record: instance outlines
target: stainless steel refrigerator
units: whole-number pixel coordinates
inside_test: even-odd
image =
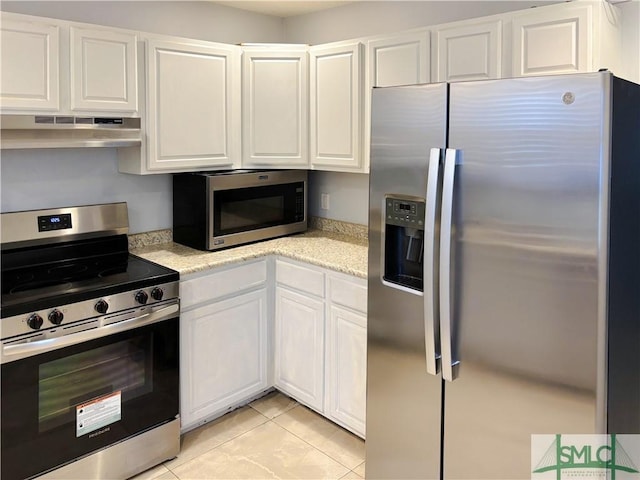
[[[372,91],[368,299],[368,352],[366,450],[366,478],[459,479],[531,479],[531,434],[640,433],[640,87],[605,72],[586,74],[378,88]]]

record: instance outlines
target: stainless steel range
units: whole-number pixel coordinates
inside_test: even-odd
[[[7,213],[1,215],[2,285],[0,333],[1,341],[1,477],[5,480],[31,478],[127,478],[177,455],[179,448],[179,324],[178,273],[130,254],[127,241],[128,219],[126,203]]]

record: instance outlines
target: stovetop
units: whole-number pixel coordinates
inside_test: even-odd
[[[126,203],[117,203],[2,213],[1,230],[1,296],[2,344],[60,337],[88,328],[89,324],[96,328],[137,315],[145,316],[179,302],[178,272],[130,254],[128,250],[128,216]]]
[[[92,258],[77,259],[37,265],[2,272],[1,318],[59,306],[114,294],[179,280],[179,273],[126,252],[115,254],[103,255]]]

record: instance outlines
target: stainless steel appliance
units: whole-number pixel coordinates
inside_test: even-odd
[[[214,250],[304,231],[307,229],[307,170],[232,170],[231,171],[187,173],[173,176],[173,239],[177,242],[201,250]]]
[[[1,149],[73,148],[82,147],[131,147],[140,146],[142,142],[140,125],[141,119],[137,117],[102,117],[55,115],[25,115],[1,114],[0,119]]]
[[[640,179],[640,87],[605,72],[586,74],[373,89],[372,100],[368,298],[368,359],[366,449],[367,478],[474,479],[531,479],[531,434],[640,433]]]
[[[130,254],[128,250],[128,216],[126,203],[6,213],[1,216],[2,271],[1,320],[1,477],[6,480],[37,477],[66,479],[127,478],[178,454],[179,448],[179,324],[178,273]]]

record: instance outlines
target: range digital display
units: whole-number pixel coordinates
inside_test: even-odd
[[[39,232],[72,228],[71,214],[60,214],[58,215],[52,215],[38,216],[38,230]]]

